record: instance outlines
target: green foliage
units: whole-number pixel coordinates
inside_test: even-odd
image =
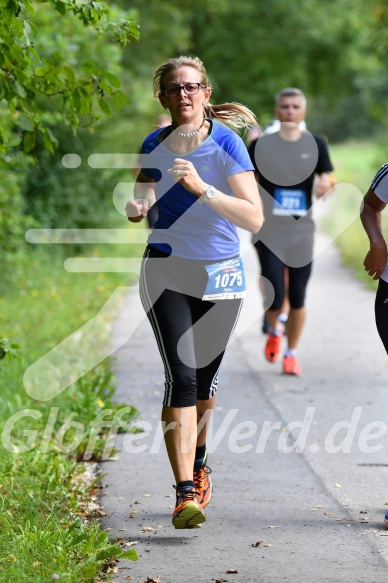
[[[1,500],[1,510],[0,525],[2,532],[0,539],[0,580],[24,582],[52,580],[52,575],[58,574],[61,581],[85,583],[92,583],[101,569],[120,559],[138,560],[136,552],[111,542],[106,532],[101,531],[96,521],[91,519],[92,513],[89,509],[91,492],[96,492],[96,480],[83,479],[82,474],[88,469],[83,466],[77,466],[57,453],[43,455],[14,456],[7,466],[0,464],[1,468],[4,472],[0,488]]]
[[[123,555],[128,549],[110,541],[107,534],[100,529],[100,516],[90,505],[91,498],[98,495],[98,477],[84,481],[81,474],[91,466],[87,461],[77,464],[77,460],[97,460],[105,453],[114,454],[113,444],[109,440],[109,427],[99,426],[95,419],[103,411],[106,422],[111,422],[113,432],[126,430],[138,412],[133,406],[115,403],[110,360],[105,360],[51,402],[39,402],[29,398],[23,387],[23,377],[26,367],[91,319],[119,285],[125,286],[127,277],[120,274],[69,274],[63,268],[61,255],[47,254],[41,250],[32,256],[24,268],[24,277],[19,279],[0,300],[0,336],[4,339],[6,329],[12,341],[3,340],[0,346],[16,350],[14,343],[21,346],[23,361],[12,359],[0,368],[0,430],[3,440],[0,449],[0,526],[0,580],[24,583],[50,581],[52,574],[60,574],[60,581],[86,583],[95,581],[98,572],[119,558],[137,559],[134,552]],[[13,414],[34,409],[40,418],[22,417],[16,422],[10,433],[11,442],[16,446],[15,450],[6,449],[4,426]],[[93,340],[96,351],[107,345],[109,334],[109,320],[113,313],[101,322]],[[64,430],[70,422],[77,422],[84,427],[83,438],[77,447],[71,447],[74,437],[71,428]],[[90,254],[120,254],[119,246],[89,250]],[[17,448],[26,444],[31,435],[31,449],[17,454]],[[91,441],[90,454],[84,455],[87,445]],[[24,436],[25,429],[33,432]]]
[[[322,3],[315,0],[302,0],[294,4],[288,0],[275,0],[269,4],[244,0],[238,3],[228,0],[214,3],[207,0],[201,0],[194,10],[187,12],[187,19],[192,30],[191,52],[199,55],[205,63],[214,87],[212,100],[217,103],[224,101],[237,101],[248,105],[257,115],[259,121],[264,127],[273,115],[275,93],[284,87],[297,86],[304,90],[308,98],[320,97],[320,108],[329,113],[343,97],[352,96],[359,91],[356,84],[359,73],[363,73],[367,67],[366,41],[362,33],[371,21],[365,18],[361,3],[359,12],[352,0],[345,0],[339,4],[334,0]],[[310,107],[309,120],[315,129],[314,111]],[[361,50],[363,54],[363,61],[359,59]]]
[[[198,0],[195,5],[187,0],[135,0],[130,4],[138,11],[141,28],[141,41],[124,52],[125,69],[122,76],[124,87],[129,87],[131,102],[127,109],[128,119],[117,127],[119,143],[132,144],[133,138],[144,135],[152,129],[152,124],[160,110],[160,105],[153,99],[151,86],[152,72],[167,58],[181,54],[196,54],[204,61],[213,86],[212,102],[238,101],[248,105],[256,114],[261,125],[265,126],[273,118],[274,96],[282,87],[297,85],[306,92],[308,99],[308,126],[313,130],[326,134],[330,141],[341,141],[350,137],[369,136],[386,120],[386,68],[383,48],[386,36],[380,0],[357,1],[351,0],[320,2],[316,0],[302,0],[296,3],[289,0],[275,0],[269,4],[263,1],[243,0],[238,3],[228,0]],[[377,45],[376,24],[379,31],[379,51]]]
[[[0,156],[0,253],[2,260],[2,272],[0,282],[0,294],[4,292],[7,284],[21,276],[23,266],[27,260],[27,245],[24,239],[24,234],[27,229],[36,226],[34,220],[24,214],[24,202],[21,191],[28,172],[29,161],[21,152],[10,152],[7,156]]]
[[[23,196],[25,203],[25,212],[34,218],[39,228],[108,228],[117,223],[118,214],[112,202],[112,196],[115,186],[120,180],[122,172],[112,169],[101,170],[90,168],[87,162],[89,155],[96,152],[103,151],[106,146],[103,142],[102,132],[98,127],[96,131],[86,130],[79,130],[75,136],[69,128],[63,127],[57,129],[58,143],[54,156],[47,150],[40,139],[35,151],[36,164],[29,165],[23,188]],[[62,156],[75,153],[80,158],[80,166],[76,168],[67,168],[62,163]]]
[[[21,359],[19,351],[20,346],[16,343],[12,341],[5,337],[0,337],[0,361],[6,358],[8,360],[17,359]]]
[[[4,113],[11,118],[11,127],[0,129],[0,152],[19,143],[26,153],[33,151],[36,144],[37,134],[41,135],[47,148],[53,152],[55,147],[55,138],[45,124],[44,111],[50,109],[59,113],[74,129],[82,123],[91,123],[101,118],[101,112],[109,116],[110,109],[105,97],[109,96],[117,108],[126,102],[126,96],[117,88],[121,85],[118,77],[111,70],[111,63],[106,59],[99,59],[103,44],[99,39],[103,38],[105,46],[110,42],[123,47],[133,38],[138,38],[139,34],[133,13],[111,8],[104,2],[79,2],[75,0],[50,0],[44,3],[15,0],[0,0],[0,103]],[[94,61],[85,56],[92,51]],[[98,44],[99,50],[94,50]]]

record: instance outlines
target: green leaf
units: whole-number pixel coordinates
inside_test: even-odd
[[[122,555],[122,549],[116,545],[109,547],[103,549],[97,553],[97,559],[99,560],[103,560],[109,558],[107,557]]]
[[[121,559],[138,560],[138,557],[136,552],[134,549],[130,549],[119,555],[118,556],[117,558]]]
[[[34,124],[30,118],[22,114],[18,116],[16,123],[16,125],[24,131],[33,132],[35,128]]]
[[[38,29],[34,23],[30,21],[25,21],[28,22],[32,33],[35,38],[38,34]]]
[[[115,108],[116,106],[117,111],[120,111],[122,106],[122,102],[120,96],[119,96],[115,93],[112,94],[112,95],[114,103],[115,103]]]
[[[51,153],[54,154],[55,152],[54,146],[50,139],[50,138],[46,132],[41,132],[43,136],[43,140],[45,148]]]
[[[99,105],[104,114],[108,116],[111,116],[111,112],[109,107],[107,103],[104,98],[101,97],[99,100]]]
[[[115,75],[109,72],[105,72],[103,75],[106,80],[113,86],[115,87],[119,87],[121,86],[121,82],[119,78]]]
[[[13,29],[16,37],[19,38],[24,34],[24,26],[22,21],[18,18],[16,18],[13,23]]]
[[[20,97],[25,98],[26,96],[26,92],[24,88],[20,83],[16,81],[14,84],[15,93]]]
[[[112,89],[111,85],[110,85],[104,81],[101,81],[100,83],[100,87],[106,94],[111,95],[112,93]]]
[[[84,63],[81,68],[84,72],[90,75],[99,75],[99,70],[97,66],[92,62],[90,61],[88,61]]]
[[[119,96],[123,104],[125,105],[129,104],[129,100],[126,94],[124,94],[120,89],[113,94]]]
[[[66,7],[65,4],[60,1],[58,1],[54,3],[56,9],[60,14],[65,15],[66,11]]]
[[[31,152],[35,147],[36,145],[36,134],[34,133],[27,132],[24,134],[23,141],[23,151],[27,153]]]
[[[72,95],[73,106],[76,112],[80,112],[81,108],[81,97],[80,92],[76,89],[74,89]]]
[[[76,80],[75,75],[72,69],[68,66],[64,65],[62,68],[62,70],[68,81],[73,85],[75,84]]]

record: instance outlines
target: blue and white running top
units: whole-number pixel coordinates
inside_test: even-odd
[[[234,196],[227,180],[228,176],[253,169],[246,147],[240,137],[228,128],[213,120],[209,120],[211,124],[210,134],[198,148],[186,154],[177,154],[168,149],[165,141],[159,142],[159,135],[166,128],[160,128],[149,135],[142,144],[141,153],[141,168],[144,175],[155,180],[155,191],[159,215],[153,230],[148,239],[150,245],[175,256],[190,259],[210,261],[227,259],[239,255],[240,247],[236,226],[216,212],[207,204],[198,204],[198,197],[189,192],[167,172],[174,164],[174,158],[182,158],[190,161],[203,181],[225,194]]]
[[[379,199],[386,204],[388,204],[388,164],[385,164],[379,171],[373,179],[372,182],[371,187],[374,192]],[[388,262],[386,266],[380,277],[385,281],[388,282]]]

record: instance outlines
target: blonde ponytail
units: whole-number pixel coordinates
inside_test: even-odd
[[[233,130],[237,132],[242,129],[248,129],[254,126],[259,126],[255,114],[248,108],[242,104],[231,102],[233,103],[227,103],[215,105],[207,104],[204,108],[204,114],[206,118],[214,119],[228,126]]]

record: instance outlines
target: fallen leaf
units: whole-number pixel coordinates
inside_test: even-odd
[[[150,497],[153,495],[149,493],[145,493],[144,496],[145,497]]]
[[[225,579],[217,579],[216,578],[215,583],[226,583],[229,581]]]
[[[137,500],[133,503],[136,504],[141,504],[141,501]]]
[[[333,515],[336,513],[330,512],[324,512],[324,515]]]
[[[236,569],[229,569],[225,572],[228,574],[237,574],[238,572],[238,570]]]
[[[143,583],[160,583],[161,580],[160,579],[156,579],[152,577],[147,577],[147,580]]]
[[[128,541],[130,542],[126,542],[125,545],[126,546],[130,546],[138,544],[138,541]]]
[[[278,528],[278,526],[273,525],[269,525],[271,526],[268,526],[268,528]]]
[[[258,541],[255,543],[250,545],[253,547],[257,547],[260,546],[260,543],[261,545],[263,541]]]
[[[132,580],[135,578],[131,575],[127,575],[129,576],[124,577],[124,579]]]
[[[360,511],[360,514],[367,514],[367,511]]]
[[[155,529],[151,527],[143,527],[143,529],[138,532],[153,532],[157,529]]]
[[[263,547],[272,547],[272,544],[264,544]]]
[[[335,486],[337,488],[342,488],[342,485],[338,483],[336,483]]]

